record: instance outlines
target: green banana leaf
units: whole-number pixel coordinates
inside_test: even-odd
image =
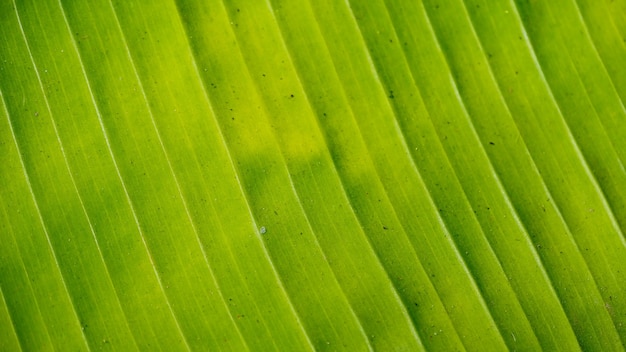
[[[305,351],[309,350],[452,351],[625,351],[626,339],[626,0],[593,0],[0,0],[0,351],[186,351]]]

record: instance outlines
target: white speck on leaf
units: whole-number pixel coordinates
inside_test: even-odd
[[[265,227],[263,226],[259,228],[261,229],[259,230],[260,234],[265,234],[267,231]]]

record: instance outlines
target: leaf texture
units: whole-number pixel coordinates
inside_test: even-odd
[[[301,351],[312,350],[451,351],[552,350],[623,351],[626,343],[626,107],[626,3],[622,1],[561,0],[546,2],[527,0],[393,0],[300,1],[194,0],[132,1],[5,0],[0,3],[0,341],[1,351],[94,350],[164,350]]]

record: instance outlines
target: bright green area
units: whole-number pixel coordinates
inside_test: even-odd
[[[0,351],[99,350],[124,351],[304,351],[308,350],[497,351],[508,350],[623,351],[626,343],[626,6],[625,0],[450,0],[301,0],[186,0],[140,1],[7,0],[0,2]]]

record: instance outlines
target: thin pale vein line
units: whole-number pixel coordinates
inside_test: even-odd
[[[569,139],[574,149],[577,156],[597,194],[610,220],[613,227],[618,234],[620,241],[625,248],[626,246],[626,239],[616,218],[612,207],[608,202],[605,191],[599,183],[596,176],[590,168],[586,158],[581,150],[577,141],[573,135],[565,117],[552,95],[552,90],[546,81],[547,89],[549,90],[551,98],[557,108],[562,119]],[[594,104],[591,104],[595,114],[598,116]],[[615,150],[613,143],[609,140],[609,144],[611,145],[611,149]],[[577,68],[574,67],[577,77],[580,78]],[[585,94],[589,100],[589,97],[587,90],[585,88]],[[568,50],[568,56],[571,62],[571,57]],[[604,127],[601,123],[601,125],[606,134],[606,131]],[[619,158],[617,160],[620,165],[621,165]]]
[[[307,226],[313,235],[314,243],[319,250],[325,262],[328,263],[328,260],[317,238],[314,233],[313,228],[305,211],[302,205],[302,202],[293,182],[292,176],[287,165],[283,152],[279,147],[278,149],[282,162],[286,169],[290,187],[297,200],[298,206],[305,219]],[[345,295],[345,293],[341,287],[332,268],[329,268],[335,282],[338,286],[345,300],[352,315],[365,339],[369,349],[372,350],[372,347],[366,333],[365,332],[361,323]],[[255,92],[264,107],[266,106],[258,87],[252,79]],[[321,306],[321,308],[328,321],[332,321],[328,317],[325,306]],[[251,78],[248,66],[244,60],[246,75]],[[265,1],[265,3],[271,13],[274,16],[272,8],[269,2]],[[241,54],[241,49],[239,45],[239,39],[235,34],[235,38],[237,46]],[[340,336],[336,330],[335,326],[333,324],[332,328],[338,338]],[[275,141],[276,139],[274,130],[272,128],[272,134]],[[319,296],[317,295],[317,291],[312,291],[318,299],[319,302]],[[264,113],[266,118],[268,118],[268,112]]]
[[[534,46],[528,36],[524,23],[521,19],[516,3],[512,0],[508,1],[514,10],[520,24],[524,39],[527,45],[534,64],[549,94],[550,99],[558,111],[563,121],[568,136],[580,161],[597,192],[600,196],[602,204],[608,209],[607,213],[609,216],[613,225],[620,234],[621,241],[626,247],[626,242],[623,234],[614,216],[612,209],[608,204],[595,176],[591,171],[585,158],[580,149],[576,140],[573,136],[570,128],[553,94],[552,88],[546,78],[535,52]],[[581,22],[585,28],[585,33],[589,38],[585,22],[581,17]],[[577,77],[580,82],[581,80],[575,65],[574,68],[577,72]],[[591,40],[590,41],[597,55],[596,47]],[[585,88],[585,94],[590,102],[591,102],[587,91]],[[569,50],[567,52],[571,62],[573,63]],[[575,3],[579,17],[581,16],[579,11]],[[606,130],[603,124],[601,124],[605,132]],[[611,143],[613,150],[615,150],[613,143]],[[603,63],[603,68],[606,72],[603,62],[599,59]],[[591,104],[595,111],[595,106]],[[611,84],[615,91],[614,86]],[[623,104],[622,109],[624,108]]]
[[[408,308],[405,303],[399,295],[396,287],[390,279],[392,292],[397,301],[398,301],[403,312],[409,320],[411,326],[411,330],[419,344],[423,346],[423,342],[419,335],[415,323],[408,312]],[[357,215],[356,217],[356,211],[352,203],[348,200],[348,204],[359,225],[365,236],[365,238],[370,248],[376,253],[375,249],[373,245],[365,234],[365,230],[361,221]],[[347,192],[344,182],[346,181],[342,177],[338,176],[342,190],[343,195],[348,199]],[[350,115],[353,120],[355,119],[352,107],[348,103],[347,108],[350,111]],[[366,157],[370,164],[375,169],[369,152]],[[326,135],[323,132],[322,134],[328,149],[328,143]],[[386,276],[389,280],[390,276],[386,269],[382,266]],[[397,219],[398,217],[394,208],[392,207],[393,216]],[[322,128],[320,122],[316,117],[316,121],[318,128]],[[375,254],[377,260],[380,265],[382,265],[380,258],[377,254]],[[333,63],[333,68],[336,77],[338,74],[335,65]],[[323,42],[327,52],[328,52],[328,47],[325,39]],[[406,231],[401,223],[401,231],[406,235]],[[414,248],[411,248],[411,253],[417,258]],[[386,193],[384,196],[389,204],[391,204]],[[333,169],[337,176],[339,174],[335,166]],[[363,139],[362,134],[359,130],[360,139]],[[342,91],[345,96],[346,91],[342,88]],[[357,124],[355,120],[355,125],[359,128]],[[307,101],[309,101],[308,96],[307,92]],[[372,65],[372,70],[374,70]]]
[[[13,240],[16,243],[17,251],[16,251],[20,261],[21,267],[25,274],[30,294],[33,295],[35,305],[42,321],[45,332],[45,335],[50,345],[54,345],[50,336],[47,324],[45,324],[45,319],[41,311],[40,305],[35,294],[31,283],[31,279],[23,259],[23,257],[16,239],[13,227],[9,222],[7,225],[10,229],[10,233]],[[0,297],[5,307],[11,323],[13,331],[22,351],[24,347],[23,344],[17,333],[18,329],[13,319],[8,305],[4,297],[4,294],[2,290],[2,282],[0,282]],[[5,218],[8,216],[6,209],[6,203],[0,192],[0,208]]]
[[[28,185],[29,192],[36,208],[37,214],[43,228],[48,245],[56,266],[59,271],[59,275],[61,279],[62,284],[70,302],[72,305],[74,316],[79,324],[80,326],[80,321],[78,317],[76,306],[70,294],[66,283],[60,268],[60,266],[45,223],[36,197],[32,187],[32,183],[26,169],[22,154],[19,147],[12,122],[4,100],[4,97],[0,91],[0,98],[2,101],[5,112],[8,120],[13,141],[17,150],[22,168],[23,173]],[[89,344],[83,330],[81,330],[81,334],[88,350],[90,350]]]
[[[565,220],[560,210],[544,180],[540,178],[543,190],[548,197],[550,203],[553,204],[554,208],[572,243],[583,259],[582,253],[573,235],[569,225]],[[509,116],[513,117],[499,87],[500,85],[495,84],[499,94],[499,98],[502,102]],[[526,142],[522,139],[522,143],[526,149],[526,153],[530,160],[536,173],[539,174],[538,168],[526,145]],[[436,39],[436,43],[442,53],[440,42],[433,27],[428,14],[428,11],[425,11],[427,19]],[[460,102],[465,106],[464,100],[461,96],[455,79],[452,76],[451,79],[454,83],[455,91]],[[583,261],[585,264],[585,269],[594,280],[594,286],[596,290],[599,295],[599,289],[595,280],[589,269],[587,262]],[[467,117],[474,133],[478,136],[473,121],[468,112]],[[493,82],[497,82],[490,65],[487,65],[490,77]],[[477,40],[478,46],[482,56],[486,58],[482,45],[478,39]],[[473,25],[470,19],[470,26],[474,38],[478,38]],[[481,143],[481,148],[489,160],[489,155],[483,145]],[[464,3],[462,3],[467,17],[470,18]],[[596,336],[599,336],[594,325],[592,328]],[[576,294],[581,301],[582,299],[578,290],[576,290]],[[516,124],[515,127],[519,135],[522,136]],[[527,35],[525,30],[523,27],[523,35]],[[448,60],[447,55],[443,54],[447,61]],[[494,168],[494,175],[498,175]],[[516,15],[519,15],[516,10]]]
[[[228,238],[227,232],[224,229],[224,225],[221,217],[217,216],[216,219],[216,231],[224,241],[226,245],[224,252],[228,253],[233,259],[238,256],[233,251],[231,244],[233,243]],[[267,324],[266,320],[263,316],[257,300],[251,300],[257,313],[262,317],[259,322],[271,336],[272,331]],[[207,197],[209,206],[212,211],[212,214],[218,214],[214,197]],[[190,154],[199,171],[202,169],[196,151],[192,150]],[[201,182],[203,190],[210,194],[209,187],[205,178],[201,177],[197,179]],[[240,265],[235,260],[234,270],[240,278],[243,278]],[[242,280],[246,291],[251,294],[250,287],[245,279]],[[192,144],[185,128],[181,129],[188,143]],[[277,351],[276,339],[272,337],[271,341]],[[203,89],[205,89],[199,76],[196,77],[199,79],[199,86]],[[213,115],[214,113],[209,102],[207,100],[207,106]],[[200,245],[204,246],[201,240]],[[194,67],[194,73],[197,73]]]
[[[447,234],[447,238],[455,255],[462,266],[470,281],[472,287],[477,294],[481,304],[492,321],[504,343],[504,338],[497,323],[495,321],[489,308],[489,306],[486,302],[481,291],[476,283],[474,276],[469,269],[463,257],[459,251],[456,243],[450,233],[447,226],[438,212],[435,212],[437,221],[442,231]],[[402,147],[408,157],[411,164],[411,168],[414,172],[421,187],[425,190],[428,197],[428,202],[431,208],[436,209],[436,206],[430,192],[424,183],[423,179],[407,145],[406,137],[398,124],[397,118],[388,100],[385,100],[388,109],[394,117],[393,123],[395,128],[398,133]],[[377,69],[373,63],[371,56],[367,49],[367,44],[364,39],[360,26],[356,25],[360,40],[365,48],[365,54],[373,69],[374,77],[382,90],[382,84]],[[350,5],[349,0],[344,0],[354,23],[356,23],[356,17]],[[493,250],[488,243],[490,251],[493,255]]]
[[[160,276],[157,271],[153,258],[145,239],[145,235],[142,229],[135,209],[118,166],[118,164],[111,147],[110,140],[102,119],[102,115],[96,102],[91,85],[86,73],[82,58],[77,46],[74,38],[71,34],[71,28],[64,9],[61,0],[58,0],[59,7],[61,10],[65,24],[70,34],[71,41],[79,61],[83,77],[87,85],[91,101],[95,109],[100,127],[107,146],[108,151],[125,194],[125,196],[130,207],[134,221],[151,264],[151,267],[157,279],[161,291],[164,295],[167,306],[174,319],[177,328],[182,337],[186,347],[190,351],[190,347],[183,333],[176,316],[174,313],[169,300],[165,292]]]
[[[511,211],[512,216],[519,229],[525,234],[526,242],[534,259],[542,273],[544,278],[548,281],[550,291],[557,297],[558,297],[554,288],[551,280],[546,271],[543,263],[541,260],[528,235],[527,230],[523,225],[518,216],[517,212],[511,203],[508,195],[501,183],[500,179],[494,171],[492,164],[488,161],[489,170],[495,181],[497,189],[499,189],[505,202]],[[421,98],[422,92],[413,74],[404,47],[402,50],[403,58],[409,69],[409,74],[414,85],[417,89]],[[449,75],[450,83],[454,90],[456,96],[465,115],[467,115],[467,110],[461,99],[455,83]],[[459,177],[455,168],[453,168],[447,151],[443,150],[447,162],[451,167],[455,179],[459,182]],[[485,234],[483,225],[478,220],[476,214],[469,215],[476,220],[480,227],[483,235],[489,244],[489,241]],[[469,205],[470,203],[465,189],[461,187],[464,199]],[[428,123],[435,132],[436,130],[429,113]],[[382,1],[388,16],[389,12],[387,1]],[[530,319],[523,306],[520,301],[520,305],[530,324]],[[392,30],[397,39],[397,32],[392,20]],[[500,259],[494,251],[492,250],[501,268],[502,266]],[[511,287],[512,291],[519,301],[519,294]],[[430,21],[427,19],[432,34],[432,27]],[[440,48],[436,38],[434,38],[436,45]],[[505,278],[510,282],[509,276],[505,275]],[[412,153],[411,156],[415,163],[415,157]],[[559,300],[559,306],[563,309],[560,302]],[[444,62],[446,66],[447,68],[447,62]],[[533,334],[537,335],[533,330]],[[474,132],[477,141],[478,139]]]
[[[340,177],[336,167],[333,167],[333,172],[339,181],[343,198],[347,200],[347,203],[351,210],[352,214],[359,225],[362,235],[369,247],[375,255],[376,261],[381,267],[386,276],[389,280],[391,291],[403,314],[409,323],[411,332],[418,344],[423,347],[423,343],[416,328],[415,323],[411,318],[408,312],[408,308],[397,292],[397,288],[390,279],[389,274],[382,264],[379,257],[364,230],[363,225],[357,216],[353,204],[349,200],[343,179]],[[304,87],[297,68],[293,63],[293,58],[282,33],[283,30],[279,24],[279,31],[283,45],[295,70],[296,76],[301,87]],[[312,105],[308,95],[307,90],[303,89],[305,93],[305,99],[308,106],[313,111]],[[326,149],[329,150],[328,146],[328,142],[324,133],[320,133],[324,140]],[[316,116],[315,121],[317,128],[321,131],[321,127],[319,119]],[[324,39],[323,42],[326,53],[329,53],[326,41]],[[350,114],[354,115],[351,106],[346,107],[350,110]],[[272,8],[272,14],[276,20],[276,17]],[[337,74],[334,64],[333,66],[333,67],[336,76]],[[369,159],[371,164],[371,159],[368,155],[368,161]],[[323,36],[320,32],[320,35],[323,40]],[[271,10],[271,4],[269,4],[270,8]]]
[[[545,79],[542,71],[541,75],[550,93],[551,98],[557,107],[562,118],[565,122],[568,134],[585,169],[591,179],[595,189],[597,190],[603,205],[607,211],[613,225],[619,233],[622,244],[626,247],[626,239],[622,230],[615,216],[614,211],[607,200],[606,194],[603,190],[599,182],[591,170],[575,139],[572,134],[565,118],[552,93],[552,90]],[[605,66],[604,62],[599,54],[592,38],[589,33],[587,25],[583,17],[576,1],[572,1],[576,9],[577,15],[585,30],[585,35],[594,51],[596,57],[601,64],[603,70],[609,78],[609,82],[615,95],[618,99],[622,112],[626,115],[626,110]],[[578,68],[573,65],[578,80],[582,83]],[[607,136],[606,127],[602,122],[604,121],[599,118],[600,125]],[[583,84],[585,94],[590,102],[591,101],[588,90]],[[617,161],[622,169],[625,169],[620,159],[616,152]],[[615,145],[609,137],[609,143],[614,152],[616,150]],[[567,50],[568,57],[573,64],[572,54]],[[595,113],[599,117],[595,104],[591,103]],[[534,50],[531,50],[533,57],[533,61],[538,64],[534,54]]]
[[[519,20],[526,41],[534,63],[548,91],[550,98],[560,115],[569,138],[580,161],[602,204],[605,209],[613,227],[616,231],[619,239],[623,246],[626,247],[626,240],[622,231],[616,219],[612,208],[608,203],[606,197],[595,176],[590,169],[587,162],[570,130],[569,126],[562,112],[553,95],[552,88],[547,81],[545,77],[535,53],[534,47],[529,39],[526,35],[526,30],[523,22]],[[512,4],[517,17],[520,18],[518,10],[515,4]],[[580,81],[580,76],[575,65],[573,66],[577,77]],[[616,330],[617,331],[616,321],[610,316]],[[617,281],[614,272],[610,272],[612,278]],[[567,50],[568,58],[572,61],[570,52]],[[592,275],[594,282],[597,286],[597,279]],[[623,339],[619,331],[617,334],[621,340]],[[588,93],[585,88],[585,94],[589,100]],[[593,106],[595,112],[595,106]]]
[[[7,305],[4,295],[2,287],[2,285],[0,285],[0,304],[4,305],[6,311],[10,322],[11,322],[11,329],[15,338],[16,338],[20,351],[23,351],[24,347],[23,348],[22,343],[18,337],[16,333],[17,329],[14,322]]]
[[[515,3],[511,0],[508,0],[511,4],[519,23],[534,64],[549,94],[550,99],[560,115],[569,139],[582,165],[605,209],[607,209],[607,213],[614,228],[619,235],[620,241],[626,248],[626,240],[622,231],[616,219],[611,207],[607,202],[606,197],[595,176],[589,167],[587,162],[576,140],[572,134],[571,130],[553,94],[552,88],[546,78],[536,55],[534,47],[527,35],[525,25],[522,21]],[[572,61],[571,56],[568,49],[567,53],[571,63]],[[574,64],[578,79],[580,82],[580,76]],[[589,100],[588,93],[585,88],[585,94]],[[594,109],[595,112],[595,106],[591,104]],[[615,150],[612,143],[613,150]]]
[[[298,84],[302,89],[304,91],[302,82],[293,64],[293,60],[289,51],[286,47],[285,41],[282,35],[279,24],[277,25],[280,38],[283,48],[287,54],[291,65],[294,69],[298,83]],[[341,285],[339,285],[342,293],[349,305],[350,309],[358,323],[361,331],[366,338],[368,347],[372,348],[369,338],[364,329],[360,320],[354,311],[352,304],[350,304]],[[291,187],[298,200],[299,206],[306,219],[310,229],[314,234],[313,228],[309,221],[308,217],[305,210],[302,205],[302,202],[293,182],[291,175],[291,173],[289,173]],[[272,6],[269,0],[266,0],[265,3],[275,22],[278,23]],[[323,256],[325,261],[328,262],[326,255],[318,241],[316,236],[314,236],[316,243],[321,250]],[[306,94],[305,95],[305,99],[310,109],[311,105]],[[284,155],[281,148],[281,156],[286,166]],[[420,341],[419,336],[416,340]],[[255,88],[259,89],[255,84]],[[334,271],[333,272],[333,276],[335,276]],[[273,134],[276,133],[272,130]]]
[[[303,325],[297,312],[294,307],[292,302],[268,253],[266,247],[258,234],[258,225],[255,220],[247,197],[244,196],[243,199],[246,205],[246,209],[253,226],[252,230],[260,244],[263,254],[273,273],[280,288],[285,296],[288,305],[303,333],[311,350],[314,350],[314,346],[310,339],[306,330]],[[199,70],[197,63],[195,51],[192,50],[190,58],[194,68],[194,73],[199,81],[202,89],[203,95],[212,114],[213,119],[220,136],[220,143],[225,151],[232,171],[238,186],[241,195],[246,195],[243,186],[238,174],[230,151],[219,123],[216,118],[215,112]],[[182,15],[178,6],[176,6],[178,15],[183,24]],[[187,34],[187,27],[183,25],[183,29]],[[191,39],[186,39],[189,47],[191,47],[189,40]],[[211,200],[211,207],[216,208]],[[255,306],[259,307],[255,299]],[[221,218],[220,220],[220,226],[222,226]],[[248,287],[247,281],[245,286]],[[239,270],[239,265],[236,266]],[[265,318],[263,320],[265,325]]]
[[[76,193],[84,215],[86,219],[98,251],[99,256],[103,263],[108,281],[112,284],[112,280],[107,266],[102,255],[102,251],[90,219],[72,173],[64,148],[63,144],[59,136],[58,130],[43,86],[37,65],[33,57],[28,40],[23,29],[17,6],[15,6],[15,0],[13,0],[15,11],[23,38],[32,64],[43,96],[47,111],[49,113],[56,139],[59,145],[64,161],[65,166],[68,172],[73,188]],[[126,323],[126,327],[130,333],[130,328],[128,324],[128,319],[122,310],[123,315]],[[121,309],[118,291],[114,290],[116,296],[116,300]],[[135,339],[133,335],[133,342],[137,347]]]
[[[583,256],[578,246],[578,243],[575,241],[569,226],[563,217],[559,208],[555,202],[550,191],[545,184],[544,180],[541,177],[541,184],[548,197],[554,206],[559,218],[566,229],[570,239],[581,256]],[[442,51],[439,38],[437,37],[429,17],[428,11],[424,11],[430,27],[434,34],[437,45],[447,61],[448,61],[447,55]],[[504,100],[504,98],[500,90],[499,86],[495,85],[499,93],[499,97],[508,113],[509,116],[512,116],[508,106]],[[539,174],[538,169],[534,160],[528,151],[526,146],[526,152],[532,164],[535,171]],[[452,81],[454,82],[455,90],[461,102],[465,101],[464,100],[458,91],[458,86],[453,76]],[[474,123],[469,114],[467,114],[467,118],[471,126],[474,133],[477,133],[475,129]],[[495,79],[490,65],[488,67],[489,76],[495,83]],[[470,23],[470,27],[474,38],[478,38],[473,25]],[[478,40],[478,46],[482,54],[485,58],[484,50],[480,42]],[[594,277],[594,285],[598,294],[599,292],[598,287]],[[485,148],[481,143],[481,148],[487,156],[489,158]],[[585,260],[585,269],[592,276]],[[464,4],[463,5],[466,15],[469,16]],[[577,296],[582,299],[578,291],[576,291]],[[595,327],[592,327],[597,337],[598,335],[596,330],[595,332]],[[525,140],[521,142],[525,145]],[[516,126],[519,135],[520,133]]]
[[[17,255],[19,258],[22,270],[23,270],[27,280],[28,287],[30,292],[33,296],[35,305],[40,316],[41,317],[48,341],[53,345],[55,344],[52,340],[48,326],[41,310],[41,307],[38,301],[37,296],[34,291],[32,283],[34,282],[30,275],[26,265],[19,245],[17,245],[18,241],[16,236],[15,231],[10,221],[7,225],[10,229],[10,233],[12,238],[16,245],[17,249]],[[6,202],[4,198],[0,192],[0,209],[6,218],[8,216],[6,208]],[[0,283],[0,290],[2,285]]]
[[[500,191],[516,222],[524,232],[526,241],[531,244],[530,249],[534,258],[539,265],[542,271],[544,276],[548,280],[551,289],[555,296],[559,297],[556,291],[553,280],[548,273],[541,257],[538,253],[534,246],[527,227],[520,219],[518,211],[512,202],[509,194],[502,182],[501,178],[495,169],[491,161],[485,148],[479,143],[479,148],[487,160],[489,167],[489,171],[496,182],[497,187]],[[461,107],[464,113],[464,117],[468,122],[475,140],[479,141],[480,139],[473,122],[470,116],[463,98],[461,96],[456,82],[451,74],[451,70],[446,56],[443,51],[439,40],[427,12],[422,3],[421,7],[428,25],[430,29],[430,33],[439,52],[444,59],[444,63],[448,73],[450,84]],[[545,186],[543,188],[547,195],[549,200],[555,204],[550,193]],[[562,222],[565,223],[559,212],[557,212]],[[559,304],[565,313],[565,309],[562,306],[560,299]],[[525,143],[522,139],[524,145]]]
[[[280,287],[285,295],[289,306],[300,326],[311,348],[314,349],[313,345],[310,338],[305,330],[284,286],[267,251],[266,247],[261,240],[260,243],[263,250],[263,253],[275,276]],[[220,134],[220,141],[226,152],[231,168],[234,172],[234,174],[240,193],[245,194],[244,188],[238,174],[230,151],[228,147],[222,130],[218,122],[216,122],[217,129]],[[195,53],[192,53],[192,57],[191,57],[194,68],[194,72],[201,83],[203,94],[215,119],[215,113],[203,80],[200,75],[196,60]],[[258,235],[258,225],[255,220],[249,203],[247,197],[243,197],[246,204],[246,209],[253,224],[253,232]],[[256,236],[260,241],[260,236]]]
[[[596,47],[595,42],[589,31],[589,27],[585,18],[582,14],[582,12],[578,3],[579,0],[571,0],[575,7],[578,17],[584,28],[584,33],[592,47],[594,51],[596,58],[601,62],[602,68],[604,72],[609,79],[612,88],[619,100],[620,105],[622,109],[622,112],[626,113],[626,109],[622,100],[622,98],[615,85],[612,78],[607,69],[603,59]],[[611,16],[610,21],[614,29],[613,19]],[[624,47],[624,42],[622,41],[620,46]]]
[[[311,102],[305,89],[299,73],[297,67],[293,64],[294,60],[283,35],[281,26],[278,24],[278,30],[283,47],[288,56],[289,61],[294,69],[298,83],[305,93],[304,98],[309,109],[314,117],[317,114],[314,114]],[[359,225],[362,234],[372,253],[376,253],[372,245],[364,232],[363,226],[356,215],[353,205],[349,200],[345,186],[335,166],[332,170],[340,185],[343,198],[345,199],[352,212],[352,214]],[[411,333],[417,342],[423,346],[423,344],[413,322],[408,313],[406,306],[399,296],[396,287],[392,284],[390,284],[391,290],[402,312],[410,326]],[[324,140],[326,150],[329,151],[328,147],[328,143],[325,139],[324,133],[321,133],[321,127],[318,119],[316,117],[314,120],[320,134]],[[279,23],[273,9],[270,1],[266,0],[268,6],[276,23]],[[388,274],[377,255],[375,255],[376,261],[380,266],[387,277],[389,278]],[[312,178],[317,187],[318,187],[316,179]],[[308,169],[312,172],[310,165],[307,164]],[[327,51],[326,43],[324,40],[324,45]]]
[[[532,255],[539,267],[544,277],[548,282],[549,288],[557,298],[557,296],[551,280],[547,273],[543,264],[528,236],[527,230],[521,222],[515,209],[512,205],[509,197],[503,187],[499,177],[494,171],[490,161],[489,164],[490,171],[496,183],[496,186],[500,191],[504,198],[506,204],[508,205],[515,222],[525,235],[528,245]],[[456,96],[460,103],[460,105],[466,115],[467,115],[466,107],[461,99],[456,85],[451,77],[448,77],[454,90]],[[419,87],[413,75],[411,65],[409,65],[411,78],[415,86],[419,88]],[[444,151],[444,154],[449,165],[452,165],[450,161],[448,153]],[[405,62],[408,62],[405,49],[402,50]],[[459,179],[456,169],[453,168],[452,170],[456,179]],[[387,2],[385,0],[384,4],[386,13],[389,13]],[[468,200],[466,192],[464,188],[461,189],[466,200]],[[436,37],[433,35],[436,45],[439,47]],[[479,222],[482,232],[484,233],[483,225]],[[429,120],[429,124],[434,128],[433,122]],[[393,32],[397,34],[396,30],[394,25]],[[430,21],[426,18],[431,29]],[[517,296],[517,292],[513,291],[513,293]],[[421,97],[421,90],[418,91]],[[496,257],[499,262],[499,258],[496,255]],[[447,66],[447,62],[445,62],[446,68]],[[477,218],[473,214],[472,217]],[[476,136],[475,130],[474,135]]]
[[[387,99],[386,105],[394,118],[393,122],[403,149],[411,162],[411,167],[423,189],[425,189],[428,196],[428,204],[435,210],[436,205],[432,197],[432,195],[426,186],[419,170],[407,144],[405,133],[399,125],[396,114],[393,111],[393,109]],[[459,258],[461,263],[462,263],[466,273],[472,278],[474,288],[479,292],[481,291],[477,287],[474,279],[456,245],[453,240],[451,240],[455,254]],[[370,53],[366,49],[366,54],[368,57],[368,61],[374,66],[375,74],[375,78],[378,83],[378,85],[382,87],[382,80],[381,80],[377,69],[373,63]],[[451,239],[450,232],[447,227],[440,214],[436,212],[437,216],[437,221],[447,235],[447,237]],[[365,48],[367,48],[367,45],[363,37],[360,27],[357,26],[358,31]],[[353,13],[351,7],[349,7],[352,16],[355,22],[356,18]],[[490,253],[494,254],[493,250],[489,244]],[[482,303],[486,305],[486,301]],[[488,311],[489,311],[488,307],[486,306]]]
[[[616,23],[616,19],[615,15],[622,17],[619,19],[626,20],[626,12],[623,11],[625,8],[623,3],[620,5],[608,5],[608,3],[615,3],[614,0],[609,1],[605,0],[601,2],[605,11],[604,11],[608,16],[612,27],[614,31],[618,38],[623,40],[618,40],[620,46],[626,49],[626,37],[622,36],[625,34],[626,27],[622,28]],[[611,11],[610,6],[622,6],[622,11]],[[585,0],[574,0],[578,3]],[[621,20],[620,24],[624,24]],[[589,1],[592,3],[596,3]]]
[[[476,214],[469,215],[475,220],[480,227],[480,231],[486,241],[493,256],[496,260],[500,269],[505,273],[500,259],[493,249],[489,240],[486,236],[484,229],[478,220]],[[421,100],[423,101],[422,93],[418,85],[410,68],[404,49],[402,49],[403,58],[408,68],[410,78],[417,90]],[[455,179],[458,181],[459,179],[457,172],[452,166],[448,153],[443,149],[447,164],[451,167]],[[532,245],[528,247],[532,249],[533,256],[541,268],[542,265]],[[461,190],[463,193],[463,198],[468,205],[470,204],[465,189],[461,186]],[[523,311],[523,306],[519,300],[518,294],[511,285],[511,291],[515,296]],[[428,113],[428,123],[435,132],[435,128],[430,113]],[[406,139],[406,134],[402,128],[398,126],[403,139]],[[386,13],[389,17],[389,12],[387,2],[383,1]],[[392,20],[392,30],[395,37],[397,38],[397,32]],[[513,215],[515,222],[519,224],[519,219],[514,211]],[[416,164],[414,153],[409,153],[414,164]],[[501,188],[501,184],[496,176],[495,178],[498,188]],[[510,279],[506,274],[502,274],[506,278],[510,285]],[[426,186],[426,188],[432,200],[432,195]],[[458,92],[455,86],[455,92],[458,98]],[[464,104],[462,105],[463,111],[466,113]],[[509,202],[507,194],[505,196],[507,203]],[[493,171],[491,168],[491,164],[489,164],[491,172],[493,176]],[[524,311],[526,318],[529,319],[527,313]],[[439,140],[439,144],[441,147],[441,140]]]
[[[352,306],[347,298],[343,289],[337,280],[335,272],[330,267],[330,265],[325,253],[322,248],[319,242],[307,215],[302,205],[302,201],[296,189],[291,175],[286,164],[282,151],[280,151],[283,162],[287,168],[290,187],[298,202],[298,206],[304,217],[308,227],[313,235],[316,246],[319,249],[323,259],[328,265],[335,282],[340,290],[342,295],[345,300],[352,315],[358,326],[360,331],[363,335],[370,351],[374,350],[365,331],[361,323]],[[328,316],[327,311],[325,306],[321,306],[322,309],[328,321],[332,321]],[[338,337],[342,336],[336,331],[335,325],[333,325],[333,329]],[[315,289],[313,292],[319,301],[319,296]]]
[[[44,317],[39,303],[33,289],[29,272],[24,261],[20,247],[17,243],[18,243],[12,224],[10,222],[6,224],[10,229],[11,236],[16,244],[17,250],[17,254],[20,260],[21,266],[23,270],[26,277],[28,286],[30,291],[33,296],[37,310],[42,320],[45,331],[49,342],[53,345],[52,339],[51,339],[47,324],[45,324],[46,319]],[[6,209],[6,202],[0,191],[0,208],[5,216],[5,219],[8,215]],[[0,99],[0,104],[3,108],[3,112],[5,113],[8,119],[9,114],[4,103],[4,99]],[[2,299],[6,307],[6,301],[4,301],[4,296],[2,292],[2,285],[0,285],[0,294],[2,294]],[[17,331],[15,324],[11,317],[11,321],[15,331]],[[23,346],[21,341],[18,336],[18,341],[21,349]],[[0,98],[2,98],[2,93],[0,90]],[[7,311],[10,313],[7,305]]]
[[[519,217],[518,211],[513,204],[507,191],[501,180],[500,176],[494,168],[492,163],[483,147],[481,147],[485,156],[486,156],[490,171],[498,189],[499,189],[505,202],[511,211],[511,215],[524,234],[530,250],[544,276],[548,280],[549,288],[557,298],[559,297],[554,286],[553,280],[548,273],[542,260],[535,247],[529,232],[526,226]],[[451,83],[454,89],[455,95],[463,109],[464,114],[469,121],[475,140],[480,140],[469,115],[466,109],[465,104],[452,77],[450,77]],[[548,202],[555,204],[551,194],[544,185],[543,189],[546,193],[548,197]],[[557,209],[557,213],[562,222],[565,226],[567,232],[569,229]],[[565,312],[560,300],[557,300],[560,307]],[[568,320],[568,324],[572,325]],[[573,242],[576,246],[578,248],[575,242]]]
[[[196,241],[201,251],[205,263],[209,271],[212,280],[216,287],[219,296],[229,316],[230,320],[235,327],[240,338],[245,347],[249,350],[246,342],[227,305],[222,292],[216,279],[212,269],[209,263],[208,258],[199,238],[198,232],[190,214],[186,201],[181,189],[180,184],[176,175],[157,126],[142,82],[137,71],[136,66],[131,54],[123,31],[115,9],[111,0],[107,0],[115,19],[115,22],[120,32],[126,53],[129,60],[146,104],[150,117],[152,125],[154,129],[161,148],[167,161],[168,167],[173,178],[182,203],[191,226],[194,232]]]
[[[376,69],[370,57],[368,55],[368,61],[371,70],[374,75],[378,75]],[[395,207],[392,205],[391,209],[393,213],[394,218],[398,219],[398,216]],[[355,124],[357,127],[362,140],[363,138],[361,129],[359,125],[355,119]],[[407,232],[403,224],[400,222],[401,229],[402,233],[406,236]],[[352,107],[349,105],[346,107],[351,111],[351,115],[354,120],[355,118]],[[411,251],[416,258],[419,258],[419,257],[412,246]],[[370,153],[368,152],[367,158],[372,165],[372,159]],[[384,196],[389,204],[393,204],[392,203],[386,193]],[[337,68],[333,63],[333,67],[336,75],[338,75]],[[454,325],[451,322],[451,326],[455,329],[455,335],[459,336]],[[346,92],[345,89],[342,83],[342,91],[345,96]],[[408,310],[405,303],[400,299],[404,308]],[[417,328],[413,319],[410,319],[413,326]],[[328,51],[327,41],[324,40],[324,44]],[[440,296],[437,297],[444,307],[445,307],[441,301]],[[422,343],[420,338],[418,332],[418,340]],[[435,285],[431,286],[434,288],[437,293]],[[390,274],[385,270],[387,276]],[[422,264],[418,259],[418,263]],[[379,175],[379,182],[381,182],[380,179]],[[359,219],[359,223],[361,222]],[[395,286],[394,289],[395,292]],[[352,204],[351,207],[352,209]]]

